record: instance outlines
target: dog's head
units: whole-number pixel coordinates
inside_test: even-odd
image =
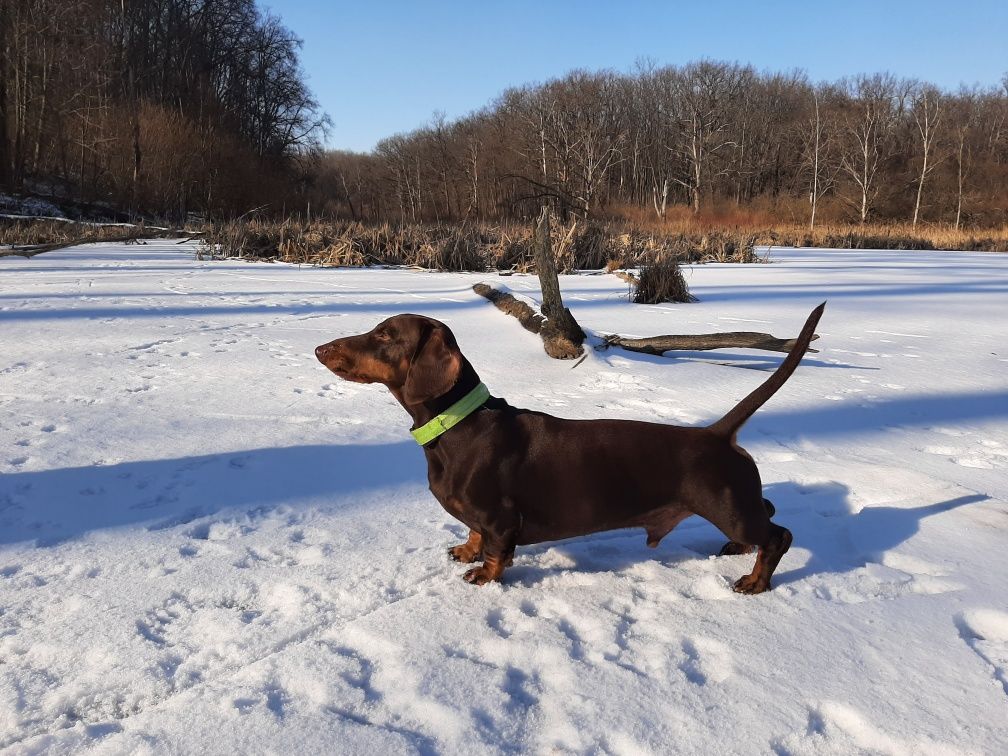
[[[342,379],[362,383],[383,383],[406,405],[418,404],[445,394],[457,381],[462,367],[463,359],[454,336],[448,326],[432,318],[410,314],[401,314],[383,321],[367,333],[337,339],[317,347],[315,353],[320,362]]]

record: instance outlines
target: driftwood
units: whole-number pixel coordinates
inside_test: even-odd
[[[102,238],[97,238],[86,236],[65,241],[30,245],[15,245],[8,249],[0,249],[0,256],[21,256],[27,258],[47,252],[78,245],[97,243],[120,243],[133,244],[145,239],[163,238],[167,237],[172,238],[184,232],[173,229],[161,229],[154,231],[135,231],[121,236]]]
[[[551,357],[558,359],[570,359],[585,354],[581,344],[575,344],[562,333],[551,321],[535,311],[530,305],[517,299],[509,293],[498,290],[484,283],[478,283],[472,286],[474,292],[487,299],[503,312],[516,318],[525,329],[540,336],[543,341],[545,351]]]
[[[783,352],[788,353],[795,344],[795,339],[780,339],[769,334],[754,332],[726,332],[722,333],[685,335],[666,335],[644,338],[626,338],[615,334],[604,337],[603,343],[596,348],[602,350],[614,345],[631,351],[660,355],[668,351],[678,350],[701,351],[728,348],[741,348]],[[818,350],[809,348],[807,352],[814,353]],[[820,338],[817,333],[812,340]]]
[[[560,359],[570,359],[580,356],[584,351],[582,345],[585,339],[585,334],[568,309],[563,305],[550,237],[549,210],[544,206],[537,226],[535,236],[535,260],[542,291],[542,302],[541,309],[547,320],[541,325],[540,332],[547,353],[552,357]]]
[[[478,283],[472,286],[474,292],[487,299],[503,312],[516,318],[525,329],[540,336],[543,341],[545,351],[551,357],[559,359],[571,359],[584,353],[583,346],[574,343],[561,332],[551,321],[535,311],[530,305],[517,299],[509,293],[498,290],[484,283]]]
[[[509,293],[495,289],[484,283],[477,283],[472,287],[474,292],[487,299],[495,305],[499,310],[516,318],[525,329],[535,334],[540,334],[545,318],[534,310],[530,305],[517,299]]]

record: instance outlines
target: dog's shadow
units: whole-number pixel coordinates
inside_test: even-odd
[[[923,519],[990,498],[979,493],[915,507],[873,506],[856,509],[849,501],[849,489],[841,483],[829,482],[810,485],[782,482],[766,486],[763,493],[777,506],[774,521],[790,529],[794,537],[794,548],[807,550],[810,556],[801,567],[787,568],[787,559],[774,575],[773,585],[794,584],[815,575],[850,572],[880,558],[886,552],[898,547],[918,533]],[[516,564],[505,573],[505,582],[528,586],[567,572],[599,573],[620,572],[642,562],[655,562],[668,566],[717,554],[727,539],[714,526],[699,517],[690,517],[665,538],[656,550],[646,547],[643,529],[621,530],[557,542],[518,548]],[[752,569],[753,555],[726,557],[723,572],[740,576]]]

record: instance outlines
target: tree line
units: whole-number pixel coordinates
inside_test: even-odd
[[[191,212],[234,213],[297,194],[311,168],[326,122],[306,85],[298,60],[299,41],[276,17],[259,12],[253,0],[0,0],[0,185],[183,219]]]
[[[814,84],[803,71],[760,72],[747,65],[705,60],[681,66],[640,65],[633,73],[575,71],[557,80],[507,90],[481,110],[454,121],[438,115],[420,129],[383,139],[370,154],[320,150],[327,122],[306,84],[298,59],[299,41],[276,17],[260,12],[253,0],[0,0],[0,185],[181,220],[192,212],[234,217],[259,206],[274,214],[297,210],[371,222],[458,221],[532,217],[546,201],[562,216],[612,214],[660,220],[674,213],[742,217],[746,211],[790,223],[904,221],[975,227],[1004,225],[1008,212],[1008,74],[998,85],[946,91],[924,82],[879,73]]]
[[[678,212],[727,214],[753,208],[779,220],[814,225],[822,219],[859,222],[898,221],[980,226],[1005,224],[1008,211],[1008,74],[997,86],[944,91],[931,84],[885,74],[859,75],[834,82],[812,83],[804,72],[764,73],[746,65],[704,60],[681,66],[642,65],[632,74],[578,71],[546,83],[507,90],[484,109],[452,122],[438,114],[421,129],[383,139],[372,153],[327,152],[315,174],[316,190],[334,214],[364,220],[458,220],[532,216],[545,200],[561,213],[582,216],[616,211],[662,219],[678,205]]]

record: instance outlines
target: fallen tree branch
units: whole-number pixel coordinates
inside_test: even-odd
[[[0,249],[0,256],[20,256],[29,258],[39,254],[64,248],[86,244],[99,243],[135,243],[141,240],[159,238],[173,238],[181,233],[187,233],[176,229],[162,229],[156,231],[134,232],[122,236],[97,238],[93,236],[85,236],[65,241],[28,245],[15,245],[8,249]]]
[[[658,355],[675,350],[702,351],[729,348],[739,348],[754,349],[787,353],[795,344],[795,339],[780,339],[769,334],[754,332],[726,332],[722,333],[683,335],[666,335],[644,338],[625,338],[616,334],[605,336],[603,342],[595,349],[602,350],[615,346],[632,351]],[[817,350],[809,348],[807,352],[816,354]],[[812,340],[820,338],[817,333]]]
[[[539,334],[545,319],[542,315],[536,313],[530,305],[517,299],[509,293],[495,289],[484,283],[478,283],[472,286],[474,292],[487,299],[495,305],[499,310],[516,318],[523,327],[532,333]]]
[[[584,351],[580,344],[573,343],[556,324],[535,311],[530,305],[517,299],[509,293],[498,290],[484,283],[476,283],[472,288],[474,292],[487,299],[503,312],[516,318],[525,329],[540,336],[543,341],[545,351],[551,357],[558,359],[571,359],[582,355]]]

